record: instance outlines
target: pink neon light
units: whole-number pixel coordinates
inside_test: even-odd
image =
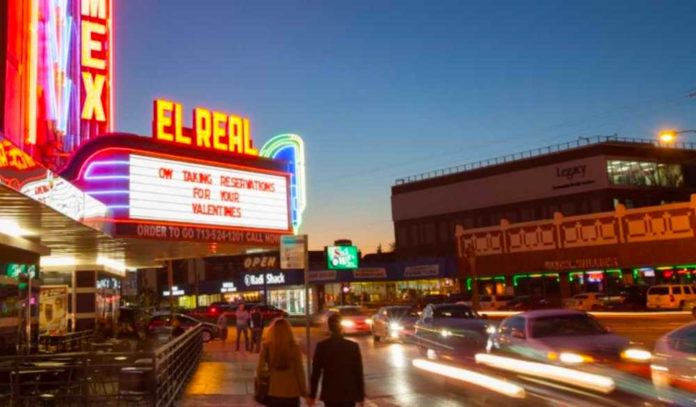
[[[88,164],[83,177],[86,180],[101,180],[118,179],[122,179],[129,180],[129,175],[91,175],[95,168],[103,166],[111,167],[119,165],[128,165],[131,163],[128,161],[96,161]]]

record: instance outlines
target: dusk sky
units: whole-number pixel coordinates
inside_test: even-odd
[[[197,106],[249,116],[257,146],[278,133],[294,132],[304,137],[308,153],[308,205],[303,232],[310,235],[310,247],[319,248],[338,238],[351,238],[365,253],[374,251],[380,242],[386,247],[394,240],[390,208],[390,189],[396,178],[588,136],[617,134],[624,137],[652,138],[660,128],[696,129],[696,98],[687,97],[696,87],[696,1],[380,1],[279,1],[131,0],[116,2],[116,129],[150,135],[153,98],[164,97],[183,103],[185,111]]]

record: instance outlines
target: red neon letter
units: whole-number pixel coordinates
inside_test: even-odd
[[[220,139],[225,136],[226,130],[224,126],[227,120],[227,115],[219,112],[214,111],[212,117],[213,146],[216,150],[227,151],[228,147],[226,144],[222,143]],[[223,125],[223,127],[220,126]]]
[[[175,142],[190,145],[192,141],[190,137],[183,135],[182,112],[182,105],[178,103],[174,103],[174,121],[175,129],[174,127],[175,135]]]
[[[250,132],[249,119],[243,119],[244,130],[243,134],[244,138],[244,153],[251,155],[258,156],[258,151],[253,147],[253,143]]]
[[[228,119],[228,123],[229,151],[239,153],[243,153],[243,138],[242,134],[243,130],[243,125],[242,118],[234,115],[230,115]]]

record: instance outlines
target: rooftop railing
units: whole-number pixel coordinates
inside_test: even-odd
[[[630,138],[614,136],[603,136],[581,137],[574,141],[557,144],[493,158],[460,165],[430,171],[397,179],[394,184],[400,185],[475,170],[493,166],[536,157],[548,154],[566,151],[586,146],[607,143],[614,143],[660,147],[690,150],[696,150],[696,143],[672,143],[668,144],[662,143],[656,140]]]

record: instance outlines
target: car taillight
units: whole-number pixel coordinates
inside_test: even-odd
[[[675,298],[674,295],[670,295],[670,302],[675,302]]]
[[[218,311],[217,309],[213,307],[210,311],[214,314],[218,312]]]

